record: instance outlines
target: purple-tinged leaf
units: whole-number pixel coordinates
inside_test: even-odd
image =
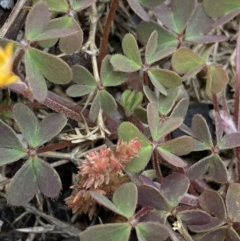
[[[188,136],[182,136],[168,141],[164,143],[159,145],[162,151],[163,149],[174,154],[178,156],[180,156],[188,154],[193,151],[195,143],[194,142],[193,138]]]
[[[101,108],[105,113],[110,114],[114,113],[117,109],[117,105],[115,100],[111,94],[105,90],[101,90],[100,92],[99,90],[99,99],[101,107]]]
[[[41,102],[45,100],[47,96],[47,86],[44,78],[40,70],[34,62],[34,60],[29,51],[26,51],[25,54],[25,63],[26,75],[26,79],[30,87],[31,92],[32,92],[34,97],[37,101]]]
[[[31,56],[31,60],[36,67],[40,70],[41,74],[50,81],[57,84],[65,84],[71,81],[72,77],[72,72],[69,66],[62,60],[61,59],[50,54],[36,49],[30,48],[29,48],[27,52]]]
[[[0,147],[0,166],[2,166],[8,164],[9,164],[18,160],[21,158],[22,158],[27,155],[27,151],[20,150],[8,148]]]
[[[32,167],[35,173],[35,176],[37,180],[37,185],[40,190],[46,197],[55,198],[59,196],[61,188],[62,188],[61,181],[61,180],[58,174],[52,166],[48,163],[44,161],[36,156],[32,160]]]
[[[143,216],[139,219],[139,222],[157,222],[161,224],[166,224],[167,216],[168,218],[169,213],[168,213],[165,211],[164,210],[160,211],[156,209],[154,209],[150,211],[145,215]]]
[[[205,232],[209,231],[214,230],[218,227],[222,226],[224,223],[224,221],[214,217],[212,217],[212,220],[208,223],[204,225],[189,225],[188,228],[192,231],[198,233]]]
[[[167,212],[171,212],[172,207],[170,205],[167,201],[165,197],[161,194],[159,190],[151,186],[145,185],[141,185],[139,186],[138,187],[138,204],[139,204],[144,207],[149,207],[154,208],[160,210],[164,210]]]
[[[221,138],[222,138],[224,129],[223,126],[223,121],[220,115],[220,113],[216,112],[214,112],[215,127],[216,131],[216,139],[218,144]]]
[[[171,113],[170,118],[176,118],[181,117],[179,118],[184,118],[187,112],[189,104],[189,100],[188,98],[184,98],[180,100],[175,106]]]
[[[155,51],[158,51],[165,48],[172,47],[177,47],[178,41],[177,36],[165,29],[158,24],[154,22],[142,22],[138,25],[137,30],[137,34],[138,38],[137,38],[142,44],[146,45],[149,38],[152,33],[152,32],[157,31],[158,35],[157,44],[157,50]]]
[[[203,45],[203,47],[202,47],[200,52],[199,55],[204,61],[208,61],[209,57],[209,56],[211,53],[213,49],[214,43],[210,43],[210,44]]]
[[[239,183],[234,183],[230,185],[227,191],[226,198],[226,204],[228,215],[228,217],[232,220],[230,221],[236,222],[240,222],[240,185]]]
[[[159,101],[155,93],[146,85],[144,85],[143,88],[144,93],[150,102],[154,103],[157,107],[159,103]],[[167,96],[167,92],[166,90],[166,94]]]
[[[166,95],[164,90],[164,93],[162,93],[162,86],[169,88],[179,86],[182,82],[182,81],[179,75],[172,71],[167,70],[163,69],[155,68],[150,68],[147,72],[150,79],[153,84],[157,89],[159,92],[165,95]]]
[[[220,150],[231,149],[235,148],[236,147],[240,146],[240,133],[229,133],[222,137],[218,143],[218,146]]]
[[[210,149],[214,146],[213,145],[211,134],[206,121],[204,117],[201,115],[197,114],[193,116],[192,123],[192,130],[194,134],[194,137],[198,140],[202,142]]]
[[[36,147],[38,146],[39,132],[39,124],[37,118],[34,114],[28,107],[23,104],[19,103],[18,103],[14,105],[13,110],[13,114],[19,128],[27,141],[31,147]]]
[[[227,229],[226,227],[222,227],[222,228],[217,229],[209,232],[200,238],[199,241],[224,241],[226,239],[226,235]]]
[[[179,167],[182,168],[186,166],[185,162],[179,157],[163,149],[160,148],[160,146],[157,150],[164,160],[170,164],[175,167]]]
[[[164,179],[160,187],[160,191],[162,194],[171,205],[172,207],[176,207],[179,203],[183,197],[186,193],[189,187],[190,183],[187,177],[184,175],[180,173],[173,173],[164,178]]]
[[[238,10],[235,10],[221,17],[216,21],[214,23],[212,27],[214,28],[224,24],[228,22],[230,22],[231,18],[232,19],[238,15],[239,15],[240,11],[240,9],[236,9]]]
[[[75,85],[71,85],[66,91],[67,95],[71,97],[80,97],[86,95],[90,93],[94,90],[95,90],[95,87],[94,87],[87,85],[77,84],[73,84]]]
[[[141,69],[141,65],[138,64],[124,56],[119,54],[116,54],[111,57],[110,61],[113,66],[114,70],[117,71],[128,73],[135,72]]]
[[[154,141],[158,141],[161,137],[159,131],[159,126],[160,122],[159,113],[157,108],[154,103],[149,103],[147,107],[147,114],[149,127],[151,134],[152,137]]]
[[[80,84],[95,88],[97,87],[96,81],[92,74],[84,67],[79,65],[76,65],[72,67],[73,73],[73,81],[79,84]]]
[[[190,70],[185,74],[182,76],[182,81],[185,81],[192,77],[201,71],[204,67],[204,65],[200,65],[202,66],[197,66],[197,67]]]
[[[193,210],[185,210],[178,213],[177,215],[185,225],[202,225],[207,224],[211,222],[211,217],[208,213],[201,210],[196,210],[197,209]]]
[[[37,183],[36,176],[33,166],[33,160],[29,159],[17,172],[11,182],[7,193],[7,203],[13,206],[22,206],[26,204],[33,198],[36,193],[38,189]]]
[[[81,232],[79,236],[81,241],[128,241],[129,239],[132,227],[127,223],[115,223],[111,224],[104,224],[92,226],[87,228],[85,231]]]
[[[13,149],[21,151],[25,151],[25,149],[22,144],[18,137],[11,127],[9,126],[1,120],[0,121],[0,149],[1,147],[6,148]]]
[[[57,13],[61,12],[65,13],[67,12],[69,7],[66,1],[67,0],[58,0],[57,5],[55,0],[43,0],[43,3],[44,1],[47,5],[50,11],[55,12],[59,12]]]
[[[220,92],[225,88],[228,83],[228,76],[225,70],[220,67],[216,65],[212,65],[208,66],[207,78],[207,81],[206,90],[208,94],[210,91],[215,94],[219,93]]]
[[[240,236],[239,235],[233,227],[229,227],[227,230],[226,237],[226,241],[238,241],[240,240]]]
[[[149,21],[149,17],[148,14],[142,6],[135,0],[127,0],[128,3],[131,8],[139,17],[145,21]]]
[[[175,71],[179,73],[180,74],[184,74],[190,71],[205,65],[205,61],[202,59],[190,49],[185,47],[182,47],[175,52],[172,57],[172,65]]]
[[[89,118],[93,123],[97,118],[97,117],[99,114],[101,107],[100,103],[100,99],[99,92],[97,92],[96,95],[93,100],[92,103],[89,113]]]
[[[129,219],[130,218],[134,215],[137,204],[138,196],[137,188],[135,184],[133,183],[125,183],[116,189],[116,190],[113,195],[113,203],[116,207],[119,210],[123,213],[125,217]]]
[[[119,127],[118,131],[118,135],[123,141],[127,141],[128,142],[134,138],[136,138],[141,142],[142,146],[138,154],[138,157],[131,159],[131,161],[126,167],[127,170],[131,172],[138,172],[144,169],[144,168],[147,164],[149,161],[152,151],[152,147],[150,143],[146,137],[132,124],[128,122],[123,122]]]
[[[140,65],[141,67],[142,61],[141,63],[141,58],[137,42],[135,38],[132,34],[129,33],[125,35],[122,41],[122,46],[123,52],[127,58],[128,58],[133,61],[136,65]]]
[[[101,194],[97,192],[93,191],[90,192],[90,193],[92,197],[93,198],[101,205],[102,205],[115,213],[116,213],[122,216],[125,216],[123,212],[116,207],[111,201]]]
[[[144,223],[138,223],[135,228],[138,240],[139,241],[144,241],[148,240],[155,241],[165,241],[168,237],[169,235],[167,227],[163,225],[156,222],[148,222]]]
[[[226,36],[222,35],[206,35],[202,36],[198,36],[188,37],[186,40],[190,42],[202,44],[216,43],[219,42],[227,41],[228,38]]]
[[[205,173],[206,173],[209,167],[209,166],[212,156],[208,156],[204,158],[199,161],[193,165],[187,170],[186,175],[190,180],[194,180],[200,177]]]
[[[50,20],[50,15],[49,10],[47,6],[44,2],[39,2],[33,6],[27,17],[26,23],[25,26],[25,35],[28,41],[29,40],[30,41],[42,33],[47,27],[48,23]]]
[[[38,144],[39,146],[49,141],[58,134],[59,134],[62,129],[63,129],[67,122],[67,117],[66,119],[65,115],[58,113],[52,113],[54,114],[50,114],[42,120],[39,124],[39,133]]]
[[[227,183],[228,179],[228,174],[226,167],[223,162],[219,156],[220,155],[216,155],[212,156],[209,168],[209,173],[208,177],[214,181],[218,183]],[[222,173],[221,174],[221,175],[218,174]]]
[[[126,78],[125,79],[125,74],[121,72],[114,71],[112,66],[110,63],[110,56],[106,56],[103,60],[101,67],[101,72],[100,76],[102,83],[104,87],[108,87],[120,85],[125,82]]]
[[[215,217],[216,217],[219,219],[224,221],[227,218],[225,205],[223,199],[219,193],[214,190],[208,189],[209,190],[205,190],[200,196],[199,199],[199,203],[202,209],[204,210]]]
[[[203,3],[204,9],[207,14],[211,17],[213,18],[217,18],[222,16],[235,10],[240,8],[240,2],[237,0],[227,0],[229,1],[221,0],[204,0]]]
[[[96,0],[79,0],[81,1],[77,0],[70,0],[70,4],[73,10],[76,11],[80,11],[87,8],[93,4]]]
[[[190,21],[186,30],[185,37],[186,35],[186,40],[188,40],[192,38],[197,37],[204,35],[206,35],[212,29],[212,25],[214,22],[211,18],[207,16],[203,9],[202,5],[199,4],[195,9],[195,10],[192,16],[191,17]]]
[[[147,8],[150,8],[155,7],[163,3],[164,3],[165,0],[150,0],[152,1],[146,0],[137,0],[137,2],[138,2],[142,5]]]

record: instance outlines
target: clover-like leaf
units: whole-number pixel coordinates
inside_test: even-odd
[[[163,225],[156,222],[145,222],[147,223],[140,222],[142,223],[138,223],[135,228],[136,230],[138,241],[144,241],[148,240],[155,241],[162,241],[166,240],[169,235],[169,233],[167,227]]]
[[[221,92],[226,86],[228,82],[228,76],[225,70],[224,70],[220,67],[216,65],[210,65],[208,68],[207,77],[207,81],[206,90],[208,94],[210,91],[215,94]]]
[[[219,149],[222,150],[228,149],[232,149],[236,147],[240,146],[240,133],[229,133],[222,137],[218,143]]]
[[[222,16],[225,15],[225,14],[240,8],[240,2],[237,0],[227,0],[229,1],[221,0],[204,0],[203,4],[205,12],[210,16],[213,18],[217,18]]]
[[[45,3],[46,3],[50,11],[55,12],[63,12],[63,13],[67,12],[69,7],[66,1],[67,0],[58,0],[57,5],[55,0],[41,0]]]
[[[149,21],[149,17],[148,14],[144,8],[139,4],[137,0],[127,0],[129,5],[134,12],[142,19],[145,21]]]
[[[186,193],[189,187],[190,183],[187,177],[184,175],[180,173],[172,173],[164,179],[162,183],[161,182],[160,190],[162,194],[171,205],[172,207],[176,207],[179,203],[183,197]],[[178,184],[181,183],[181,185]]]
[[[174,154],[178,156],[185,155],[189,154],[194,148],[194,141],[192,137],[186,136],[182,136],[168,141],[164,143],[159,145],[162,151],[163,149]]]
[[[179,73],[180,74],[184,74],[192,70],[196,69],[205,65],[205,61],[202,59],[190,49],[185,47],[183,47],[179,49],[173,54],[172,61],[172,65],[175,71]]]
[[[46,28],[50,19],[50,13],[47,5],[43,2],[39,2],[33,6],[29,14],[28,14],[25,26],[25,34],[27,39],[31,41],[33,39],[42,33]]]
[[[95,96],[92,102],[92,104],[89,112],[89,116],[90,120],[94,122],[99,114],[100,108],[101,110],[100,96],[100,92],[98,91]]]
[[[50,81],[57,84],[65,84],[69,82],[72,78],[72,72],[69,66],[62,60],[50,54],[38,50],[36,49],[30,48],[26,51],[31,60],[28,61],[33,61],[34,65],[36,65],[36,68],[40,68],[39,69],[42,75]]]
[[[61,189],[61,183],[60,178],[55,170],[46,162],[37,157],[29,159],[20,169],[15,175],[11,183],[10,184],[9,189],[7,195],[7,200],[10,205],[17,206],[21,206],[27,204],[33,197],[36,193],[38,189],[47,197],[55,198],[58,196]]]
[[[199,199],[199,203],[202,209],[206,211],[210,214],[220,219],[221,220],[225,220],[225,218],[227,218],[226,210],[224,202],[220,194],[214,190],[208,189],[209,190],[204,190],[204,192],[200,195]]]
[[[170,204],[169,204],[167,200],[161,193],[157,188],[147,185],[142,185],[138,186],[138,202],[141,206],[145,207],[149,207],[157,209],[162,211],[163,210],[169,212],[169,215],[172,208]],[[150,197],[152,198],[149,198]]]
[[[131,159],[131,161],[126,167],[127,170],[131,172],[138,172],[144,169],[144,168],[147,164],[149,161],[152,151],[152,147],[147,138],[132,124],[128,122],[123,122],[119,127],[118,131],[118,135],[123,141],[127,141],[127,142],[133,139],[133,138],[137,138],[141,142],[142,146],[139,152],[138,153],[138,157]]]
[[[27,151],[23,151],[10,148],[2,147],[0,147],[0,166],[2,166],[8,164],[9,164],[18,160],[21,158],[22,158],[27,155]]]
[[[34,114],[28,107],[23,104],[19,103],[18,102],[15,106],[14,104],[13,113],[13,114],[17,123],[19,128],[27,141],[31,147],[36,147],[38,146],[39,130],[39,124],[37,118]]]
[[[240,222],[240,201],[239,203],[240,197],[240,184],[238,183],[234,183],[230,185],[227,191],[226,198],[226,204],[228,215],[229,218],[234,222]]]
[[[114,71],[112,66],[110,62],[110,56],[107,56],[103,59],[101,67],[101,71],[100,75],[103,86],[106,87],[115,86],[120,85],[125,82],[126,78],[125,79],[125,74],[121,72],[115,71]]]
[[[207,149],[211,149],[211,148],[213,145],[211,134],[206,121],[202,115],[197,114],[193,116],[192,123],[192,130],[194,134],[194,137],[203,143],[206,148]]]
[[[165,150],[166,149],[161,149],[161,147],[158,147],[157,150],[158,152],[164,160],[173,166],[182,168],[186,166],[186,163],[179,157],[175,155],[170,152]]]
[[[166,89],[164,87],[170,88],[172,87],[176,87],[180,85],[182,81],[179,75],[172,71],[156,68],[150,68],[147,72],[150,79],[153,84],[157,89],[159,92],[165,95],[167,95]]]
[[[129,219],[130,218],[133,216],[137,205],[138,194],[136,185],[133,183],[127,183],[123,184],[119,187],[116,190],[113,195],[113,202],[116,207],[123,213],[125,217]],[[124,200],[123,198],[124,196]]]
[[[92,5],[95,1],[96,0],[80,0],[82,1],[76,0],[70,0],[70,4],[73,10],[78,11],[80,11],[87,8]]]
[[[99,97],[100,103],[102,110],[108,114],[110,114],[114,113],[117,109],[117,105],[115,100],[111,94],[105,90],[101,90],[100,92],[99,90]]]
[[[93,75],[84,67],[79,65],[76,65],[72,67],[73,75],[73,81],[79,84],[90,86],[94,88],[98,87],[97,86],[96,81]]]
[[[125,223],[116,223],[112,224],[108,224],[92,226],[88,228],[83,232],[80,233],[80,240],[83,241],[92,241],[109,240],[128,241],[130,236],[131,228],[131,226],[129,224]]]
[[[189,100],[188,98],[184,98],[180,100],[175,106],[171,113],[170,117],[172,118],[176,118],[181,117],[179,118],[184,118],[187,112],[189,105]]]
[[[154,103],[149,103],[147,107],[147,114],[149,127],[151,134],[151,135],[154,141],[158,141],[161,137],[159,131],[160,120],[159,113],[157,108]]]

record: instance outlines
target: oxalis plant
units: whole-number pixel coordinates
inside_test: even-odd
[[[17,39],[0,38],[0,86],[18,94],[18,103],[3,99],[0,108],[0,166],[11,167],[12,163],[18,161],[22,164],[6,189],[6,199],[8,204],[14,206],[26,206],[30,201],[33,206],[36,201],[34,196],[40,192],[47,198],[56,199],[61,195],[62,183],[58,173],[45,157],[55,150],[56,157],[63,157],[74,162],[77,172],[71,187],[71,195],[64,200],[66,205],[76,215],[86,215],[92,226],[76,232],[81,241],[110,240],[127,241],[136,238],[140,241],[183,240],[191,241],[220,240],[235,241],[240,240],[239,224],[240,220],[240,117],[240,39],[237,35],[234,108],[229,110],[227,94],[229,79],[226,69],[213,60],[213,50],[216,45],[228,40],[227,36],[218,34],[221,26],[240,14],[240,4],[238,0],[173,0],[169,1],[153,0],[128,0],[124,2],[117,0],[106,2],[91,0],[64,0],[58,1],[42,0],[33,2],[23,23],[24,36]],[[193,95],[184,95],[183,91],[194,79],[199,81],[204,88],[204,96],[212,105],[213,132],[203,115],[196,113],[188,125],[187,120],[189,103],[194,101]],[[110,30],[124,5],[134,16],[139,18],[134,30],[121,35],[121,48],[108,48]],[[81,55],[89,56],[91,67],[77,63],[70,66],[65,62],[63,57]],[[139,90],[128,88],[130,76],[134,76]],[[46,111],[41,121],[35,108],[46,107]],[[103,20],[102,14],[106,17],[102,31],[97,31]],[[87,31],[84,22],[89,15],[89,24]],[[180,130],[182,134],[176,134],[175,130]],[[60,91],[52,91],[56,86]],[[105,15],[105,8],[110,10]],[[54,52],[58,47],[58,54]]]

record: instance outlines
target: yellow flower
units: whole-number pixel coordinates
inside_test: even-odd
[[[18,81],[19,77],[12,72],[13,54],[13,42],[12,44],[11,42],[6,45],[5,49],[4,49],[0,47],[0,87],[2,87]]]

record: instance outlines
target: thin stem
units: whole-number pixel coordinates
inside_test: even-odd
[[[106,55],[108,43],[109,35],[111,27],[111,25],[113,21],[115,14],[115,12],[119,3],[120,0],[113,0],[111,5],[110,8],[106,22],[106,24],[103,33],[102,39],[99,56],[98,62],[99,70],[101,66],[103,60]]]
[[[61,142],[52,144],[39,148],[37,151],[38,155],[40,153],[51,151],[52,151],[65,148],[66,147],[70,146],[73,144],[69,141],[63,141]]]
[[[154,150],[153,153],[153,166],[156,173],[156,175],[160,183],[162,183],[162,182],[164,178],[161,172],[161,171],[158,160],[158,155],[157,150]]]

